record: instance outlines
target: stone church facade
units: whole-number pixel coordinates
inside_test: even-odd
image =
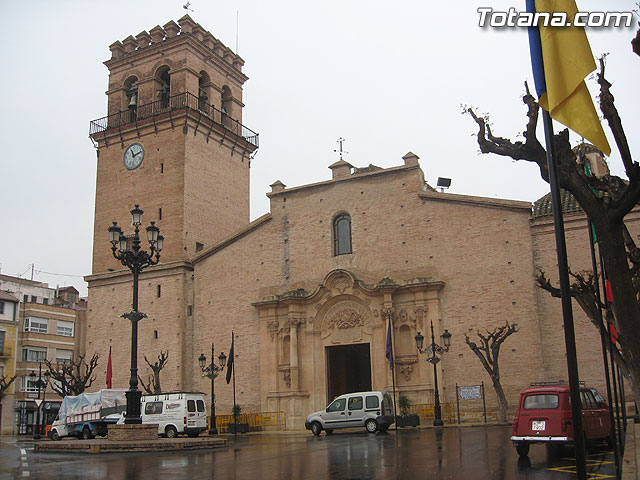
[[[257,135],[242,124],[242,60],[188,16],[111,45],[112,58],[104,63],[109,69],[108,116],[92,122],[91,132],[97,148],[97,176],[93,268],[89,281],[89,304],[86,352],[98,352],[104,361],[112,347],[114,388],[129,386],[130,324],[119,316],[131,309],[131,276],[111,255],[107,229],[115,220],[128,231],[129,211],[138,203],[144,211],[143,225],[155,220],[165,238],[160,264],[145,270],[140,279],[140,310],[148,315],[139,325],[139,370],[146,379],[144,355],[152,362],[161,351],[169,351],[169,362],[161,374],[163,389],[209,391],[211,382],[200,372],[198,357],[212,348],[228,352],[234,331],[237,402],[245,412],[284,411],[288,429],[300,429],[307,413],[323,408],[334,396],[350,390],[392,389],[392,374],[385,356],[387,324],[392,323],[397,391],[416,403],[433,403],[433,368],[416,349],[414,337],[420,331],[428,342],[431,323],[438,343],[445,329],[452,334],[452,346],[437,365],[441,402],[456,404],[456,386],[485,383],[489,412],[498,408],[489,377],[463,338],[508,322],[518,324],[519,331],[504,343],[500,359],[503,387],[513,408],[521,390],[531,382],[567,378],[560,304],[535,286],[536,271],[542,268],[552,280],[557,277],[552,216],[544,198],[533,207],[527,202],[441,193],[426,185],[418,156],[409,151],[393,168],[356,168],[342,160],[330,165],[331,179],[288,189],[280,180],[271,185],[269,214],[249,221],[249,171],[252,154],[258,146]],[[575,313],[581,378],[604,391],[599,334],[577,307]],[[584,215],[577,209],[566,212],[570,264],[574,270],[590,268],[590,261]],[[231,386],[221,376],[216,382],[216,413],[230,414],[233,401]],[[143,160],[126,165],[125,152],[133,143],[143,146]],[[105,371],[100,371],[95,385],[104,385]],[[631,227],[639,232],[637,212]]]

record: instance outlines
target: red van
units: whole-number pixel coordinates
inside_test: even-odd
[[[540,443],[566,445],[573,445],[572,411],[571,413],[569,386],[563,383],[537,383],[522,392],[514,420],[511,439],[519,455],[524,456],[528,455],[530,445],[534,443]],[[605,440],[610,441],[611,427],[609,409],[603,402],[597,401],[591,388],[587,388],[581,381],[580,392],[582,410],[583,428],[586,441]],[[603,398],[598,394],[599,399]]]

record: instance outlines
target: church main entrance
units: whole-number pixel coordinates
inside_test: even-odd
[[[327,404],[336,397],[345,393],[371,390],[371,368],[370,347],[369,343],[338,346],[330,346],[326,347],[327,380]]]

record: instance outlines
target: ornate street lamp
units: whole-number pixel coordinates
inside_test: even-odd
[[[440,357],[444,352],[448,352],[451,342],[451,333],[445,329],[442,335],[443,346],[436,344],[435,341],[433,324],[431,321],[431,345],[423,349],[424,337],[419,331],[415,337],[416,345],[419,352],[427,356],[426,361],[433,363],[434,387],[434,396],[435,400],[434,411],[434,426],[443,426],[437,378],[437,372],[436,365],[441,360]]]
[[[36,375],[33,369],[29,376],[33,382],[34,380],[38,388],[38,400],[36,422],[37,427],[34,431],[33,439],[37,440],[41,438],[42,431],[41,431],[44,427],[44,422],[40,422],[41,405],[42,405],[41,399],[41,395],[42,387],[44,387],[44,395],[46,398],[46,387],[49,382],[51,373],[47,370],[44,374],[45,379],[43,382],[42,375],[42,363],[40,360],[39,367],[38,380],[35,380]]]
[[[140,245],[139,228],[142,222],[143,211],[137,205],[131,210],[132,222],[135,229],[133,237],[126,237],[115,221],[108,229],[113,256],[122,263],[122,265],[130,269],[133,275],[133,292],[132,311],[122,315],[132,322],[131,348],[131,364],[130,389],[126,392],[127,406],[124,424],[138,424],[142,423],[140,412],[140,402],[142,394],[138,388],[137,367],[138,322],[147,315],[138,311],[138,282],[140,272],[146,267],[158,264],[163,244],[163,238],[154,222],[146,228],[150,249],[149,253],[141,249]],[[129,248],[129,240],[131,240],[131,248]]]
[[[219,365],[214,365],[214,345],[212,342],[211,349],[211,364],[206,366],[207,359],[205,355],[201,354],[199,358],[199,364],[202,371],[205,375],[204,376],[211,379],[211,417],[209,435],[215,435],[218,433],[216,424],[215,403],[214,380],[218,374],[217,372],[222,371],[226,364],[226,355],[222,351],[218,357]]]

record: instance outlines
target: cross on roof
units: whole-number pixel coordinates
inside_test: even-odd
[[[337,141],[338,144],[339,142],[339,149],[334,149],[334,152],[339,153],[340,157],[340,160],[343,160],[343,154],[348,154],[349,152],[343,150],[343,143],[345,140],[344,138],[340,137],[339,138]]]

